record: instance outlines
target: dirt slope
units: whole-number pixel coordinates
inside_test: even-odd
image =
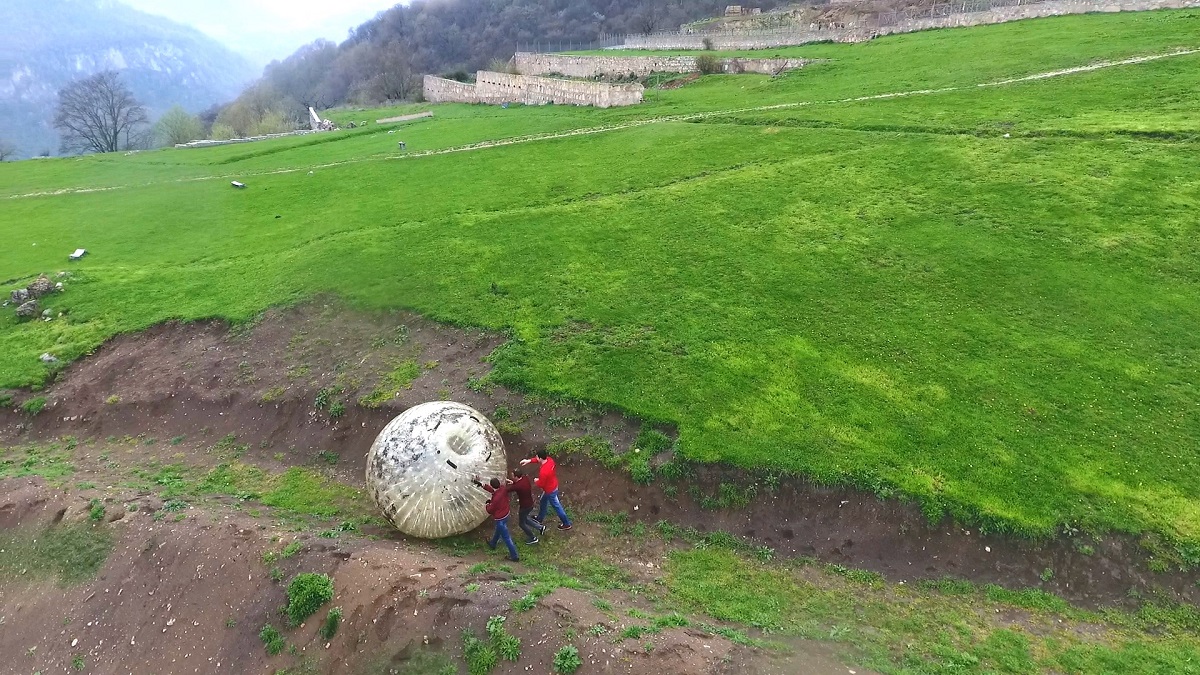
[[[237,460],[270,471],[313,465],[344,484],[361,487],[364,455],[372,439],[391,417],[417,402],[448,398],[467,403],[500,421],[512,462],[556,440],[588,433],[604,437],[620,452],[629,448],[642,424],[621,415],[513,393],[486,383],[487,355],[503,341],[497,336],[450,328],[404,313],[369,315],[350,312],[331,300],[269,313],[253,326],[232,331],[220,323],[172,324],[118,339],[69,369],[44,393],[48,407],[34,418],[15,410],[0,411],[0,445],[37,444],[73,437],[76,477],[56,484],[39,478],[0,479],[0,528],[33,528],[55,522],[87,522],[93,498],[103,502],[118,544],[95,581],[75,586],[7,580],[0,584],[0,653],[13,656],[1,672],[61,672],[80,656],[93,672],[268,672],[297,665],[323,672],[387,672],[443,652],[456,654],[464,627],[482,635],[484,624],[525,592],[513,580],[524,570],[471,574],[475,560],[382,529],[364,530],[366,536],[325,539],[252,513],[232,499],[192,506],[177,521],[154,491],[127,484],[129,467],[149,462],[210,468],[230,460],[213,449],[227,436],[237,437]],[[877,571],[895,581],[952,576],[1020,588],[1037,585],[1091,607],[1126,602],[1131,591],[1199,602],[1200,590],[1186,574],[1150,574],[1146,550],[1128,537],[1088,541],[1089,555],[1076,539],[1033,542],[986,536],[949,522],[931,525],[913,505],[787,478],[768,488],[763,478],[720,467],[698,467],[688,482],[636,485],[624,471],[606,469],[582,455],[560,457],[565,502],[572,511],[612,510],[644,523],[666,520],[703,531],[723,530],[787,554]],[[586,628],[603,622],[620,631],[622,618],[599,611],[586,593],[558,589],[509,625],[525,646],[519,663],[502,662],[497,672],[549,672],[554,653],[574,630],[587,672],[607,673],[846,672],[822,645],[799,644],[791,657],[745,648],[695,628],[673,628],[656,635],[651,650],[587,635]],[[267,658],[257,632],[284,604],[283,587],[272,581],[262,556],[299,537],[303,552],[277,563],[286,579],[300,570],[332,574],[345,619],[337,638],[326,647],[313,623],[286,635],[295,652]],[[721,485],[750,486],[760,484],[749,505],[705,510]],[[379,387],[386,375],[411,368],[413,381]],[[378,409],[360,406],[356,401],[383,392]],[[642,558],[628,560],[629,569],[650,569]],[[330,416],[333,403],[345,404],[344,415]],[[572,532],[587,547],[588,529]],[[1039,579],[1044,569],[1056,570],[1052,581]],[[330,399],[323,410],[313,405],[322,395]],[[16,391],[16,404],[35,395]],[[615,605],[637,599],[613,596]]]

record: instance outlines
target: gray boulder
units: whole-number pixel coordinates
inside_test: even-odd
[[[32,283],[26,288],[31,297],[36,299],[55,292],[56,290],[54,283],[45,275],[41,275]]]
[[[30,297],[29,292],[25,289],[18,289],[12,291],[10,295],[11,301],[13,304],[20,305],[29,301]]]
[[[25,318],[27,319],[36,317],[40,314],[37,300],[29,300],[18,307],[15,314],[20,318]]]

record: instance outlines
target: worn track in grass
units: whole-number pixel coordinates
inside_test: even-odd
[[[177,179],[165,183],[181,183],[288,174],[370,162],[409,160],[583,136],[615,132],[653,124],[673,122],[688,122],[753,112],[763,112],[810,106],[865,102],[997,87],[1062,77],[1116,67],[1134,65],[1200,53],[1199,47],[1096,63],[962,86],[892,92],[829,100],[804,101],[646,118],[615,124],[486,141],[458,146],[377,157],[347,160],[277,170],[233,173],[218,175]],[[152,181],[144,183],[94,188],[70,188],[10,195],[7,199],[18,199],[112,191],[150,186],[161,183]]]

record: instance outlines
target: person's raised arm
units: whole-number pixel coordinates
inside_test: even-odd
[[[492,485],[483,484],[478,475],[472,477],[472,482],[483,489],[489,493],[494,494],[495,489]]]

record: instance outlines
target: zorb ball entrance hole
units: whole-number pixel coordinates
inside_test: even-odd
[[[502,437],[488,419],[470,406],[442,401],[426,403],[411,408],[392,420],[378,435],[369,452],[366,465],[366,484],[372,497],[387,519],[399,530],[409,535],[426,538],[441,538],[469,532],[488,518],[484,507],[489,495],[471,482],[475,475],[486,484],[491,478],[504,478],[507,462]]]

